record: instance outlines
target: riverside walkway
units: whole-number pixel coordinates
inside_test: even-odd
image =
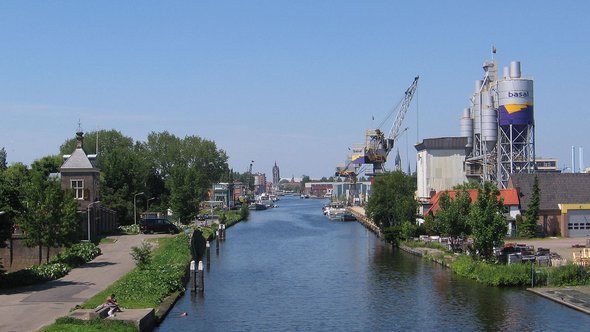
[[[110,237],[116,242],[99,245],[102,254],[84,265],[74,269],[67,275],[57,280],[35,285],[12,289],[0,289],[0,331],[6,332],[19,331],[37,331],[46,326],[53,323],[57,318],[68,315],[72,308],[84,302],[109,286],[136,267],[130,253],[132,247],[141,245],[142,241],[146,239],[167,236],[159,234],[153,235],[137,234],[139,235],[123,235]]]

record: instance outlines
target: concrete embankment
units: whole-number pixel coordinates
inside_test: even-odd
[[[359,222],[360,223],[373,232],[379,237],[381,238],[382,236],[379,226],[372,221],[371,219],[366,216],[364,208],[359,206],[353,206],[347,208],[349,212],[353,214]]]

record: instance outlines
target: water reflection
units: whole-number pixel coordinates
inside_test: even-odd
[[[455,329],[488,331],[509,330],[571,330],[590,322],[587,316],[536,296],[525,291],[491,288],[455,276],[441,266],[399,251],[383,243],[359,224],[328,221],[321,213],[322,201],[285,198],[277,209],[253,212],[250,221],[237,225],[227,230],[227,240],[218,246],[219,255],[212,255],[211,269],[206,272],[204,297],[192,296],[189,291],[176,305],[169,316],[157,330],[161,331],[186,330],[231,331],[376,331],[451,330]],[[180,312],[187,312],[189,316],[179,317]]]

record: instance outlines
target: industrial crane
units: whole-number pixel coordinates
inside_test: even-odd
[[[347,161],[346,165],[340,165],[336,167],[335,176],[338,177],[345,177],[350,184],[350,186],[347,204],[352,205],[358,197],[357,182],[357,177],[360,171],[360,165],[354,164],[350,158]]]
[[[376,129],[370,129],[366,131],[364,148],[359,150],[355,156],[353,153],[352,160],[354,164],[373,164],[373,174],[379,174],[384,173],[383,166],[387,160],[388,153],[392,150],[397,139],[407,128],[403,129],[401,127],[402,123],[407,112],[417,87],[419,76],[416,76],[410,86],[405,92],[404,96],[398,105],[386,118],[379,127],[381,127],[391,116],[395,110],[399,109],[394,122],[387,136],[380,128]]]

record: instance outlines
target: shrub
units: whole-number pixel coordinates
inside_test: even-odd
[[[242,204],[242,205],[240,209],[240,216],[241,220],[247,220],[249,216],[249,209],[247,204]]]
[[[182,279],[185,274],[187,265],[190,260],[190,244],[189,237],[183,234],[173,237],[159,239],[159,244],[157,248],[151,255],[151,262],[142,269],[135,269],[105,290],[93,297],[81,306],[85,308],[93,308],[102,303],[109,294],[115,293],[121,306],[128,308],[139,308],[154,307],[158,306],[163,299],[174,292],[183,290],[183,286]]]
[[[28,269],[30,270],[39,277],[40,280],[47,280],[45,281],[54,280],[60,278],[66,275],[71,269],[67,264],[61,263],[50,263],[48,264],[36,265]]]
[[[29,268],[0,276],[0,288],[9,288],[30,285],[60,278],[66,275],[70,270],[83,264],[93,259],[97,256],[101,254],[100,248],[92,243],[79,243],[72,246],[59,253],[52,258],[49,263],[33,266]]]
[[[548,281],[552,286],[577,285],[587,285],[590,281],[590,276],[588,272],[581,266],[570,264],[550,269],[547,275]]]
[[[93,259],[101,254],[101,250],[95,244],[91,243],[78,243],[63,251],[54,256],[50,261],[50,263],[63,263],[73,268],[77,267]]]
[[[136,264],[140,269],[144,269],[149,263],[150,265],[151,257],[151,252],[152,248],[150,244],[144,241],[140,247],[132,247],[131,250],[131,255],[133,258]]]
[[[139,226],[138,224],[133,224],[131,225],[123,225],[118,227],[119,232],[125,234],[138,234],[140,233]]]
[[[528,286],[531,282],[531,266],[528,264],[514,264],[506,265],[486,263],[486,262],[475,260],[470,257],[462,255],[457,258],[451,265],[452,270],[458,274],[478,281],[491,286]]]

